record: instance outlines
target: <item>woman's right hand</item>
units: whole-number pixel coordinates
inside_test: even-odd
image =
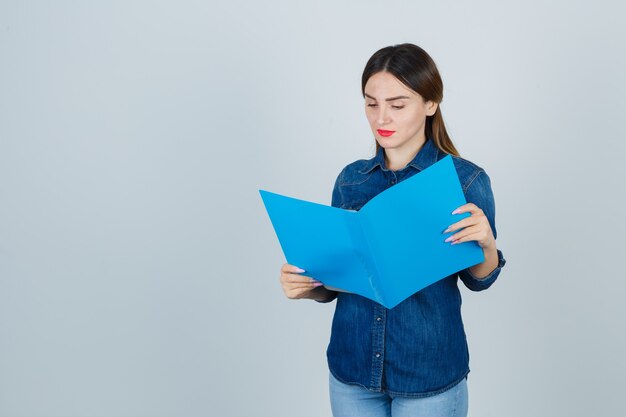
[[[307,276],[300,274],[306,271],[294,266],[286,263],[281,267],[280,282],[283,290],[286,296],[291,299],[324,299],[326,295],[326,289],[322,287],[323,283]]]

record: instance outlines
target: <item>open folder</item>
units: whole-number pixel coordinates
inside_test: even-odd
[[[467,213],[452,215],[452,211],[466,202],[451,155],[447,156],[426,169],[380,193],[369,201],[358,211],[347,210],[301,200],[261,190],[260,194],[288,263],[304,269],[306,275],[321,281],[327,288],[359,294],[377,302],[388,308],[392,308],[416,292],[437,281],[461,270],[484,261],[483,251],[475,241],[452,245],[443,241],[452,233],[441,233],[450,225],[470,215]]]

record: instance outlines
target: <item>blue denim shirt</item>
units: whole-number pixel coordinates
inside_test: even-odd
[[[478,279],[467,269],[443,279],[421,290],[392,309],[388,309],[373,301],[355,294],[340,292],[336,294],[337,301],[327,353],[328,366],[333,375],[343,383],[357,384],[373,391],[411,397],[424,397],[439,394],[455,385],[469,374],[469,354],[461,314],[461,296],[457,283],[459,277],[470,290],[480,291],[492,286],[505,262],[499,250],[499,264],[486,278]],[[447,155],[428,139],[414,159],[403,169],[396,171],[386,169],[382,147],[371,160],[358,160],[345,167],[338,176],[332,195],[332,205],[339,208],[358,210],[377,194],[423,170]],[[452,157],[467,201],[475,204],[486,213],[495,237],[495,206],[489,178],[483,169],[464,159]]]

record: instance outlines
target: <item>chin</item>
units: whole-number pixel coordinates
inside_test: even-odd
[[[389,149],[394,148],[398,146],[398,144],[396,141],[390,140],[392,138],[386,138],[382,137],[384,138],[377,138],[376,140],[379,146],[385,149]]]

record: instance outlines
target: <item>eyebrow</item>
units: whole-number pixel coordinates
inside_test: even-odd
[[[385,99],[387,102],[396,100],[401,99],[410,99],[410,97],[406,96],[395,96],[397,97],[393,97]],[[375,98],[371,96],[366,93],[364,93],[364,96],[373,100],[377,100]]]

